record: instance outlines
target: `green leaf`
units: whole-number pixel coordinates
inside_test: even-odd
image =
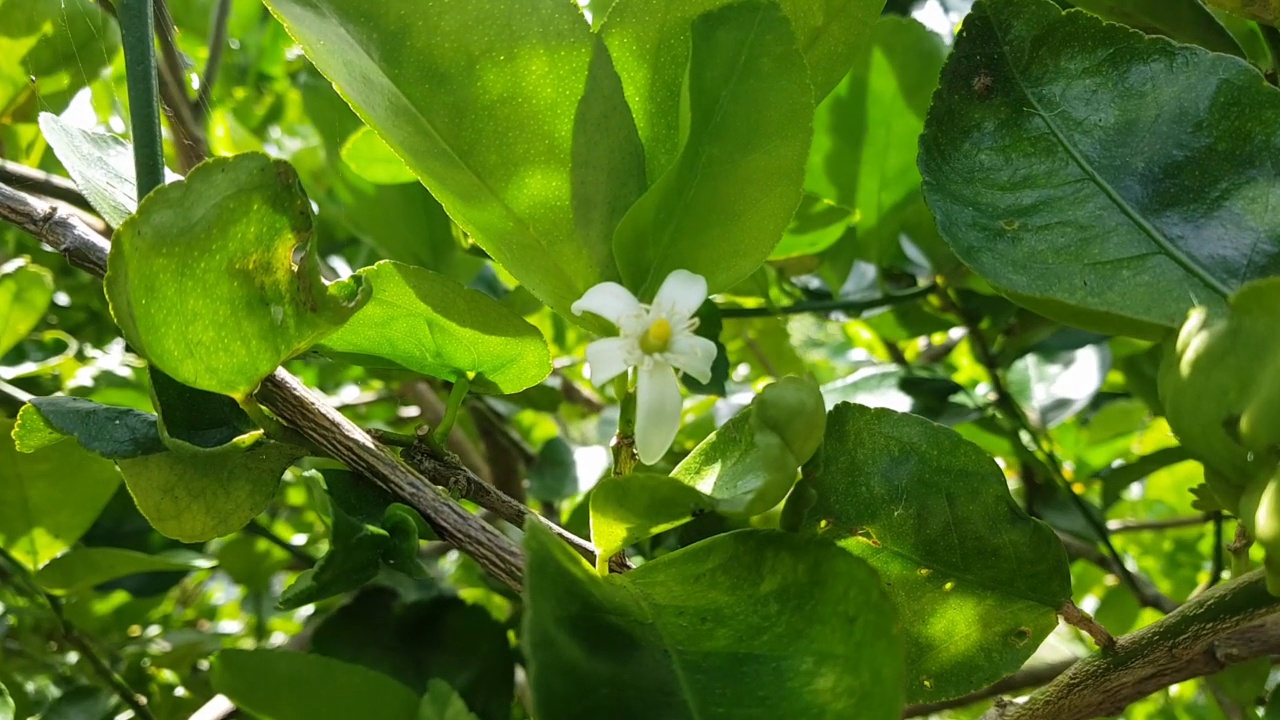
[[[428,692],[442,682],[455,689],[465,706],[470,706],[481,720],[510,720],[514,688],[514,655],[505,628],[482,607],[443,593],[423,600],[401,601],[393,590],[372,586],[324,619],[315,630],[312,651],[344,662],[353,663],[390,675],[416,693]]]
[[[281,593],[277,606],[283,610],[289,610],[355,590],[374,579],[380,570],[384,556],[392,546],[392,535],[378,523],[382,514],[374,515],[370,511],[381,494],[376,488],[367,488],[368,483],[359,483],[352,474],[338,471],[324,473],[334,502],[331,506],[332,530],[330,548],[314,567],[303,572]],[[346,484],[359,509],[350,514],[340,503],[332,488],[339,483]]]
[[[359,177],[376,184],[396,184],[417,182],[417,178],[394,151],[373,131],[367,127],[361,127],[351,135],[341,148],[341,158]]]
[[[902,214],[893,211],[918,197],[921,178],[915,162],[925,116],[947,51],[941,38],[913,19],[887,15],[875,23],[870,42],[862,47],[852,70],[818,108],[814,120],[814,140],[808,156],[804,190],[815,197],[853,212],[851,220],[859,235],[859,244],[876,235],[893,247],[875,251],[880,255],[897,251]]]
[[[1090,11],[1106,19],[1125,24],[1152,35],[1164,35],[1176,41],[1195,44],[1216,52],[1245,57],[1245,53],[1230,33],[1199,0],[1073,0],[1073,5]]]
[[[616,0],[599,30],[611,51],[644,145],[649,179],[656,179],[675,163],[686,136],[681,124],[682,95],[690,56],[691,27],[699,16],[725,8],[733,0]],[[821,101],[848,71],[867,41],[885,0],[781,0],[780,5],[792,27],[814,92],[810,104]],[[769,111],[767,104],[760,104],[745,116],[754,120],[741,125],[755,125],[754,119]]]
[[[1071,349],[1038,348],[1014,361],[1007,371],[1008,390],[1021,407],[1026,410],[1036,425],[1045,428],[1053,428],[1072,418],[1087,407],[1100,390],[1111,365],[1110,352],[1105,344],[1099,343]]]
[[[339,326],[357,309],[365,294],[358,279],[325,285],[311,247],[311,209],[294,171],[288,164],[257,153],[202,162],[185,180],[161,187],[144,199],[137,213],[120,226],[113,238],[105,287],[114,317],[132,347],[179,382],[202,390],[244,398],[285,359],[293,357]],[[299,268],[293,269],[291,255],[298,245],[306,248]]]
[[[267,3],[321,72],[331,80],[357,112],[411,168],[463,230],[540,299],[568,317],[571,305],[589,286],[618,277],[608,235],[581,236],[580,229],[599,229],[593,221],[579,225],[573,200],[582,168],[573,162],[575,144],[590,136],[593,152],[623,151],[636,131],[625,122],[595,122],[601,118],[622,118],[613,93],[588,89],[600,76],[588,71],[596,54],[594,37],[576,5],[565,2],[448,2],[406,19],[404,8],[388,3],[352,3],[341,0],[271,0]],[[635,178],[611,178],[608,187],[593,190],[624,203]],[[578,122],[591,122],[594,129],[577,131]],[[585,109],[596,103],[611,103],[613,107]]]
[[[42,112],[39,117],[39,126],[42,134],[81,192],[109,225],[119,228],[137,208],[137,196],[132,144],[113,134],[78,128],[52,113]],[[175,174],[166,171],[169,182],[181,178]]]
[[[600,577],[562,541],[534,523],[525,530],[526,566],[524,641],[536,716],[561,720],[613,719],[844,718],[896,720],[902,712],[901,640],[891,605],[868,566],[823,540],[774,531],[746,530],[719,535],[651,561],[626,574]]]
[[[546,502],[558,502],[578,494],[578,482],[576,462],[573,447],[561,437],[557,436],[544,443],[529,470],[529,497]]]
[[[217,564],[212,559],[194,552],[177,550],[156,554],[149,554],[126,549],[107,547],[76,548],[45,565],[38,573],[36,579],[46,589],[57,592],[74,593],[88,590],[100,584],[131,575],[142,573],[172,571],[186,571],[212,568]]]
[[[0,720],[15,720],[15,705],[6,687],[0,682]]]
[[[125,459],[166,451],[160,435],[155,415],[124,407],[99,404],[79,397],[59,396],[35,398],[20,410],[13,432],[13,437],[18,451],[30,453],[71,436],[86,450],[108,459]]]
[[[187,542],[202,542],[238,531],[262,511],[274,493],[284,471],[304,454],[299,448],[264,439],[259,431],[244,435],[221,447],[206,449],[169,438],[166,452],[119,460],[117,464],[140,511],[157,531],[168,537]]]
[[[72,545],[88,530],[117,489],[120,476],[110,462],[74,446],[47,447],[30,454],[20,454],[11,440],[13,421],[0,418],[0,545],[25,564],[37,569]]]
[[[470,376],[473,389],[504,394],[517,392],[540,383],[552,370],[548,346],[539,330],[494,299],[442,275],[420,268],[384,260],[357,273],[371,289],[371,299],[340,329],[321,341],[320,351],[367,365],[368,359],[451,381]]]
[[[263,720],[349,720],[356,718],[371,720],[415,720],[420,698],[409,689],[383,674],[321,656],[283,650],[228,650],[220,651],[214,663],[212,680],[215,690]]]
[[[617,228],[613,246],[624,282],[644,299],[651,296],[670,272],[682,268],[705,276],[711,292],[723,291],[756,270],[777,244],[800,200],[803,168],[811,133],[813,101],[804,60],[786,17],[775,3],[743,2],[714,10],[693,20],[688,58],[688,108],[688,131],[678,156],[628,212]],[[606,23],[605,38],[616,51],[627,35],[610,35]]]
[[[54,289],[52,273],[45,268],[31,263],[26,258],[19,258],[0,265],[0,358],[29,336],[40,323],[51,301]]]
[[[1279,150],[1280,96],[1257,72],[1238,59],[1144,35],[1079,11],[1063,13],[1049,0],[978,0],[960,33],[929,114],[919,156],[925,194],[946,240],[959,258],[1012,299],[1044,315],[1076,327],[1156,338],[1179,324],[1196,303],[1221,308],[1229,294],[1248,280],[1280,274],[1280,229],[1268,196],[1280,175],[1269,159]]]
[[[944,425],[952,426],[975,420],[983,415],[983,410],[952,398],[963,392],[963,387],[946,376],[927,375],[927,371],[915,371],[895,365],[865,367],[845,378],[823,386],[822,391],[827,408],[832,408],[845,401],[865,406],[912,413]]]
[[[640,473],[621,477],[606,477],[595,485],[590,495],[590,538],[598,553],[598,568],[602,573],[607,571],[608,560],[629,545],[685,523],[701,514],[715,510],[716,500],[678,479],[653,473]]]
[[[1051,528],[1027,516],[1009,494],[1003,473],[989,456],[954,432],[916,416],[842,403],[830,411],[824,448],[805,467],[801,486],[817,494],[801,525],[802,531],[830,538],[854,555],[865,559],[878,571],[899,611],[906,636],[907,702],[929,702],[955,697],[985,686],[1018,669],[1056,625],[1056,611],[1071,594],[1067,556]],[[981,632],[957,634],[954,628],[982,628]]]
[[[427,692],[422,699],[417,720],[478,720],[477,716],[470,712],[466,704],[458,693],[445,682],[440,680],[432,680],[429,684]]]
[[[159,420],[166,436],[204,448],[214,448],[224,445],[256,428],[256,426],[241,407],[232,398],[201,390],[180,383],[152,365],[148,367],[153,403],[158,410]]]
[[[779,260],[817,254],[839,241],[856,218],[855,212],[809,192],[805,192],[800,204],[788,226],[782,239],[770,255],[770,260]]]
[[[767,511],[782,501],[795,482],[799,466],[810,458],[823,438],[826,416],[822,397],[814,383],[789,376],[765,387],[750,405],[710,435],[673,469],[671,476],[715,499],[717,511],[727,515],[749,517]]]
[[[1280,21],[1280,0],[1206,0],[1207,4],[1227,11],[1241,17],[1261,23],[1276,26]]]

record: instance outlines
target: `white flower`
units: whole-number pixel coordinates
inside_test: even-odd
[[[615,324],[619,328],[620,336],[601,339],[588,344],[586,354],[592,383],[600,387],[633,367],[637,368],[635,438],[639,458],[645,465],[659,461],[673,443],[679,427],[682,405],[676,370],[680,370],[705,383],[709,381],[716,350],[714,341],[693,334],[698,322],[694,315],[707,297],[707,285],[704,277],[682,269],[669,273],[649,305],[641,304],[630,291],[615,282],[604,282],[591,287],[571,308],[576,315],[591,312]]]

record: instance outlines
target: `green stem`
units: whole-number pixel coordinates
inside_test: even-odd
[[[119,0],[118,18],[121,29],[134,148],[137,195],[139,201],[164,182],[164,159],[159,110],[157,69],[155,56],[153,6],[152,0]]]
[[[634,443],[636,410],[636,397],[629,387],[628,378],[625,373],[614,381],[615,393],[619,401],[619,426],[612,446],[613,458],[613,467],[612,474],[617,477],[631,474],[638,461]]]
[[[433,440],[442,449],[455,422],[462,403],[469,391],[470,385],[470,378],[463,374],[453,385],[450,392],[442,419],[433,432]]]
[[[754,308],[729,307],[720,309],[721,318],[738,318],[779,316],[808,313],[824,313],[838,311],[854,311],[859,312],[911,302],[929,295],[937,288],[933,285],[927,285],[904,292],[870,300],[837,299],[821,301],[802,302],[779,308],[762,307]]]

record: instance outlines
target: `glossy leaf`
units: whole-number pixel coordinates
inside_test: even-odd
[[[340,329],[322,341],[321,352],[364,364],[389,365],[452,381],[468,376],[477,390],[508,394],[539,384],[551,371],[549,348],[538,329],[487,295],[464,287],[448,277],[417,267],[385,261],[357,273],[371,289],[371,299]]]
[[[1147,33],[1165,35],[1176,41],[1196,44],[1213,51],[1245,57],[1244,51],[1228,31],[1199,0],[1074,0],[1074,5],[1092,12],[1106,19],[1125,24]]]
[[[417,178],[394,151],[368,127],[362,127],[351,135],[341,149],[341,157],[344,163],[360,177],[375,184],[396,184],[416,182]]]
[[[986,453],[950,430],[912,415],[842,403],[830,411],[824,448],[805,467],[801,486],[817,494],[800,524],[802,531],[830,538],[877,569],[901,615],[906,638],[907,702],[929,702],[958,696],[985,686],[1016,670],[1056,625],[1056,611],[1071,594],[1067,557],[1050,527],[1028,517],[1010,495],[1002,472]],[[982,628],[982,632],[956,634],[957,627]]]
[[[118,136],[108,133],[78,128],[52,113],[44,112],[39,115],[39,126],[43,136],[85,197],[110,226],[119,227],[137,208],[137,195],[132,145]],[[173,182],[181,177],[166,169],[166,181]]]
[[[20,410],[13,433],[17,449],[25,453],[33,452],[71,436],[86,450],[108,459],[124,459],[162,452],[166,449],[161,439],[155,415],[124,407],[99,404],[79,397],[37,397]]]
[[[38,568],[72,545],[89,529],[118,487],[121,478],[110,462],[72,445],[44,448],[30,454],[19,454],[11,438],[14,422],[0,418],[0,546],[28,566]]]
[[[0,358],[29,336],[42,320],[51,301],[54,289],[52,272],[21,258],[0,265]]]
[[[705,720],[791,717],[896,720],[902,711],[901,643],[890,605],[868,566],[823,540],[774,531],[745,530],[717,536],[649,562],[628,574],[600,577],[564,543],[534,523],[525,532],[527,560],[524,636],[535,714],[559,720],[668,718]]]
[[[598,569],[605,572],[610,557],[636,542],[681,525],[697,516],[715,510],[717,503],[714,499],[678,479],[654,473],[641,473],[620,477],[606,477],[596,484],[590,496],[590,538],[598,551]]]
[[[878,233],[897,250],[901,214],[893,211],[916,200],[921,182],[916,160],[919,138],[947,49],[939,36],[912,19],[885,15],[875,24],[870,43],[861,48],[852,70],[819,106],[814,119],[814,141],[808,156],[805,184],[806,192],[853,213],[844,224],[856,227],[860,246]]]
[[[482,608],[445,593],[418,600],[401,600],[388,588],[370,587],[325,619],[315,628],[312,651],[344,662],[353,663],[387,674],[417,693],[427,692],[431,696],[434,687],[443,683],[460,702],[482,720],[509,720],[514,689],[514,656],[505,628]]]
[[[226,649],[218,654],[213,666],[213,687],[241,707],[266,720],[350,720],[357,717],[372,720],[415,720],[420,698],[409,689],[387,676],[362,667],[316,655],[284,650],[242,650]]]
[[[1081,12],[1063,13],[1049,0],[979,0],[965,21],[928,118],[919,156],[925,193],[945,239],[964,262],[1013,299],[1051,318],[1082,328],[1155,337],[1180,324],[1188,309],[1197,303],[1222,308],[1226,297],[1247,280],[1280,273],[1280,235],[1267,190],[1280,180],[1270,160],[1280,144],[1280,97],[1256,71],[1237,59],[1151,37]]]
[[[46,589],[57,592],[74,593],[88,590],[97,585],[119,578],[141,573],[173,571],[186,571],[212,568],[217,564],[210,559],[197,553],[185,551],[172,551],[167,553],[149,554],[126,549],[107,547],[76,548],[55,559],[40,570],[35,579]]]
[[[1006,374],[1009,391],[1037,425],[1047,428],[1055,427],[1070,419],[1087,407],[1101,389],[1111,364],[1110,352],[1105,344],[1092,344],[1077,348],[1058,351],[1046,348],[1033,351],[1013,362]]]
[[[899,366],[868,366],[845,378],[822,386],[822,392],[826,405],[830,410],[843,401],[865,406],[912,413],[944,425],[955,426],[982,417],[983,411],[961,395],[964,387],[947,378],[911,372]]]
[[[482,2],[451,0],[434,4],[430,12],[412,12],[391,3],[352,3],[339,0],[271,0],[268,4],[318,68],[417,175],[458,224],[535,295],[568,317],[570,304],[593,284],[618,277],[608,235],[581,236],[572,205],[579,169],[573,165],[574,145],[589,138],[594,148],[621,148],[636,131],[625,123],[597,123],[591,131],[577,131],[578,114],[595,117],[583,107],[612,101],[614,94],[588,92],[588,70],[596,53],[594,36],[575,5],[555,2]],[[624,198],[635,179],[615,178],[610,185]],[[621,110],[596,109],[614,118]]]
[[[659,177],[649,156],[653,185],[629,210],[617,228],[613,246],[624,283],[644,299],[650,298],[671,271],[681,268],[704,276],[712,293],[724,290],[756,270],[778,242],[800,202],[803,167],[811,133],[813,103],[805,65],[787,17],[775,3],[745,2],[719,8],[693,20],[688,55],[688,109],[688,132],[678,154]],[[605,37],[616,49],[626,36],[610,34],[606,28]],[[738,122],[749,115],[751,123]]]
[[[364,296],[358,279],[325,285],[311,250],[311,209],[291,166],[256,153],[210,160],[193,170],[185,180],[159,188],[144,200],[138,212],[120,227],[113,238],[105,286],[114,317],[133,348],[179,382],[203,390],[242,398],[253,391],[281,362],[301,352],[343,323],[358,307]],[[293,269],[291,255],[298,245],[305,248],[300,268]],[[235,343],[227,343],[228,329],[235,328]]]
[[[599,30],[613,55],[645,148],[647,172],[652,182],[676,162],[684,136],[680,126],[681,93],[690,56],[691,26],[698,17],[728,6],[733,0],[616,0]],[[802,53],[814,93],[810,103],[822,100],[854,64],[854,58],[867,41],[885,0],[781,0],[780,4],[797,39],[795,44]],[[762,105],[752,115],[768,110]]]
[[[422,699],[417,720],[478,720],[477,716],[469,711],[468,707],[459,694],[445,682],[438,680],[432,680],[429,684],[427,692]]]
[[[118,466],[139,509],[155,529],[165,536],[186,542],[201,542],[232,533],[242,528],[266,507],[286,469],[303,454],[299,448],[263,439],[260,432],[248,434],[218,448],[206,449],[171,439],[166,442],[169,451],[117,461]]]

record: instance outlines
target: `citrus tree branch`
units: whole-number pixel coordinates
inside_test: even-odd
[[[352,468],[401,501],[417,510],[439,536],[470,556],[497,578],[518,591],[523,578],[523,555],[514,542],[455,503],[388,449],[374,441],[366,432],[318,398],[295,377],[281,368],[264,381],[257,394],[260,402],[319,449]],[[69,263],[100,278],[105,276],[109,244],[72,215],[0,184],[0,218],[17,225],[66,257]]]
[[[783,307],[721,307],[720,312],[722,318],[739,318],[777,316],[811,313],[823,313],[839,311],[850,312],[859,312],[911,302],[931,294],[936,288],[931,284],[903,292],[869,300],[838,299],[819,301],[801,302]]]
[[[1083,720],[1117,714],[1133,702],[1175,683],[1212,674],[1234,664],[1280,652],[1280,599],[1267,592],[1263,571],[1256,570],[1198,595],[1156,623],[1120,638],[1112,651],[1095,653],[1083,659],[1021,703],[998,702],[981,720]]]

